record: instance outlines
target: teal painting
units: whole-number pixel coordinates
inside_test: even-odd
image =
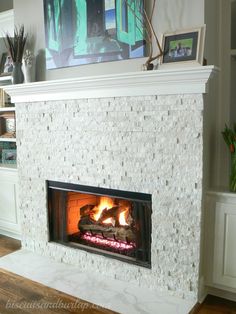
[[[145,44],[142,18],[143,4],[143,0],[44,0],[45,25],[46,45],[46,61],[47,69],[51,69],[102,62],[123,60],[144,57],[145,55]]]

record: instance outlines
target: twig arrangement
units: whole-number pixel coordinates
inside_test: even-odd
[[[145,38],[146,41],[149,45],[149,55],[147,60],[145,64],[148,70],[149,69],[152,62],[159,58],[163,55],[163,51],[162,49],[156,33],[153,26],[153,19],[154,11],[156,8],[156,0],[150,0],[151,6],[150,14],[147,13],[146,5],[146,1],[136,0],[125,0],[127,5],[129,9],[135,17],[140,25],[142,25],[142,29],[138,28],[141,33]],[[156,43],[157,50],[155,56],[154,54],[154,50],[155,52],[154,46]],[[135,8],[138,8],[139,14],[139,15],[135,13]],[[154,41],[153,43],[153,39],[154,37]]]
[[[22,63],[23,56],[26,42],[27,38],[27,35],[25,34],[25,30],[23,25],[22,24],[19,28],[15,27],[14,33],[14,37],[11,37],[9,33],[6,34],[5,43],[6,46],[8,50],[9,54],[12,59],[13,63]]]

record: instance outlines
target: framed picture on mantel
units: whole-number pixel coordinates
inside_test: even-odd
[[[205,35],[205,26],[201,27],[192,29],[179,31],[171,33],[165,34],[163,36],[163,41],[162,45],[163,49],[162,65],[173,67],[175,65],[203,65],[203,58]]]
[[[47,69],[51,69],[110,61],[114,61],[144,57],[146,47],[144,37],[144,30],[142,24],[144,0],[133,1],[131,6],[129,1],[122,0],[44,0],[44,14],[45,26],[46,48],[46,65]]]
[[[17,156],[16,149],[3,149],[2,152],[2,163],[5,164],[16,164],[16,160]]]
[[[11,75],[11,74],[13,70],[13,63],[11,58],[7,53],[3,53],[1,58],[0,69],[0,76],[7,76]]]

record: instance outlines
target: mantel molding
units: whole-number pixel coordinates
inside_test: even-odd
[[[57,100],[91,98],[120,97],[125,96],[169,95],[172,94],[203,94],[207,92],[207,84],[211,76],[219,70],[213,66],[198,66],[200,67],[165,70],[144,71],[129,73],[74,78],[23,84],[3,86],[4,90],[10,95],[13,103]]]

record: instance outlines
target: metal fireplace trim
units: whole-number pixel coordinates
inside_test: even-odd
[[[89,194],[97,195],[101,195],[111,197],[115,197],[137,201],[147,202],[151,202],[151,194],[133,192],[127,191],[119,190],[104,188],[90,186],[80,185],[69,183],[60,182],[54,181],[47,181],[47,186],[48,188],[52,188],[60,190],[69,191],[79,192]]]
[[[151,232],[152,228],[151,219],[152,209],[150,206],[150,218],[148,222],[148,227],[150,232],[149,236],[148,245],[149,247],[147,260],[145,261],[136,260],[136,259],[128,256],[124,256],[117,253],[106,251],[102,249],[90,247],[83,244],[72,242],[68,242],[60,240],[56,240],[53,228],[51,228],[50,223],[52,220],[52,213],[50,209],[50,199],[49,195],[51,190],[58,190],[62,192],[76,192],[94,195],[111,197],[115,197],[128,200],[135,202],[139,202],[146,203],[149,205],[151,205],[152,198],[150,194],[133,192],[120,190],[111,189],[89,186],[54,181],[48,180],[50,181],[46,181],[47,193],[47,197],[49,236],[49,242],[58,243],[65,246],[73,248],[81,249],[87,252],[101,255],[107,257],[122,261],[135,265],[151,269]],[[66,212],[62,218],[64,222],[66,219]]]

